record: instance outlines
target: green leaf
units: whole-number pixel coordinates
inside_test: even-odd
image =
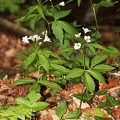
[[[120,28],[118,28],[114,31],[117,32],[119,33],[120,32]]]
[[[79,110],[73,110],[73,111],[67,114],[64,118],[65,119],[78,119],[81,113],[81,111]]]
[[[92,59],[91,64],[92,67],[104,61],[105,61],[108,56],[107,54],[100,54],[102,55],[97,55]]]
[[[43,11],[42,6],[39,6],[37,9],[38,13],[42,16],[43,19],[46,19]]]
[[[104,115],[104,113],[101,109],[97,108],[93,108],[91,109],[95,112],[96,116],[103,117]]]
[[[60,25],[65,31],[73,36],[77,33],[78,33],[76,29],[70,24],[68,22],[62,21],[59,20],[58,22]]]
[[[106,97],[106,102],[108,106],[115,106],[120,105],[120,100],[117,100],[112,97],[111,96],[107,94]]]
[[[99,49],[103,50],[103,51],[111,56],[117,56],[118,54],[118,49],[113,47],[108,47],[108,49],[98,44],[91,44],[89,45]]]
[[[56,20],[64,17],[68,15],[69,13],[70,15],[71,10],[68,10],[64,11],[58,11],[54,13],[54,19]]]
[[[67,106],[66,101],[64,101],[60,102],[57,106],[56,111],[56,113],[60,119],[65,113],[67,108]]]
[[[84,103],[90,101],[90,100],[93,96],[91,94],[87,92],[83,93],[85,94],[77,94],[71,95],[83,101]]]
[[[97,116],[94,116],[95,120],[112,120],[112,118],[105,118]]]
[[[115,68],[109,65],[102,64],[98,64],[100,65],[97,65],[91,69],[98,71],[99,72],[105,72],[114,70]]]
[[[105,89],[103,90],[98,91],[94,94],[97,95],[102,95],[107,94],[107,91],[109,90]]]
[[[77,0],[78,7],[80,7],[81,1],[82,0]]]
[[[75,49],[70,47],[68,48],[64,48],[60,50],[62,54],[63,53],[68,52],[73,52],[74,50]]]
[[[49,62],[46,56],[40,53],[38,54],[39,60],[39,62],[43,67],[46,71],[48,74],[49,70]]]
[[[31,107],[34,112],[39,111],[37,110],[42,110],[49,106],[49,103],[43,102],[38,102],[34,103]]]
[[[20,105],[21,105],[25,108],[30,108],[31,106],[30,102],[26,99],[21,97],[17,98],[16,98],[15,102]]]
[[[105,83],[105,80],[101,73],[94,70],[88,70],[88,71],[94,78],[103,83]]]
[[[27,98],[28,97],[31,104],[33,104],[39,100],[41,96],[40,94],[33,91],[32,91],[28,94]],[[35,97],[34,98],[34,96],[35,96]]]
[[[89,68],[90,60],[86,55],[84,58],[84,63],[87,68]]]
[[[57,40],[58,39],[62,45],[63,42],[63,32],[62,27],[59,23],[58,21],[53,21],[52,24],[52,30]]]
[[[41,80],[37,83],[39,83],[45,86],[58,90],[62,90],[62,88],[56,83],[51,82],[46,80]]]
[[[42,51],[42,55],[43,54],[47,57],[51,56],[55,58],[61,59],[56,53],[51,51],[47,49],[43,49]]]
[[[88,89],[92,94],[95,89],[95,84],[92,78],[89,74],[85,72],[84,75],[84,81],[83,82],[87,89]]]
[[[28,56],[23,62],[23,66],[26,67],[31,64],[34,60],[36,56],[36,53],[34,52]]]
[[[0,94],[0,99],[3,98],[5,98],[5,96],[1,95]]]
[[[11,86],[22,85],[22,84],[35,83],[37,81],[35,79],[27,78],[22,78],[24,79],[20,79],[16,81],[14,81],[11,85]]]
[[[70,71],[68,70],[63,66],[56,64],[50,63],[50,66],[54,69],[62,73],[62,74],[66,74]]]
[[[72,78],[76,78],[82,76],[84,72],[84,70],[80,68],[75,68],[69,71],[67,77],[66,75],[66,79]]]
[[[31,86],[30,85],[29,92],[34,91],[38,93],[40,93],[40,86],[37,82],[35,83]]]

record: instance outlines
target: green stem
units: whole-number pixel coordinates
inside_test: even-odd
[[[96,13],[96,11],[94,7],[92,7],[94,15],[95,22],[97,30],[99,31],[98,23]],[[91,5],[93,5],[92,0],[90,0]]]

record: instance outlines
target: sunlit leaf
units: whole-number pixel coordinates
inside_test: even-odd
[[[37,81],[35,79],[27,78],[22,78],[24,79],[20,79],[16,81],[14,81],[11,85],[11,86],[22,85],[22,84],[35,83]]]
[[[66,101],[64,101],[60,102],[57,106],[56,111],[56,113],[60,119],[65,113],[67,108],[67,106]]]
[[[67,114],[64,118],[65,119],[78,119],[81,113],[81,111],[79,110],[73,110],[73,111]]]
[[[97,65],[92,68],[93,70],[97,70],[99,72],[105,72],[114,70],[115,68],[109,65],[102,64],[98,64],[100,65]]]
[[[95,84],[92,78],[89,74],[85,72],[84,75],[84,81],[83,82],[87,89],[88,89],[92,94],[95,89]]]
[[[88,70],[88,71],[94,78],[103,83],[105,83],[105,79],[100,72],[93,70]]]
[[[36,56],[36,53],[34,52],[28,56],[23,62],[23,66],[26,67],[31,64],[34,60]]]
[[[39,55],[38,53],[39,61],[39,62],[43,67],[46,71],[48,74],[49,70],[49,62],[46,56],[40,53]]]
[[[56,90],[62,90],[62,88],[56,83],[45,80],[41,80],[37,83],[39,83],[45,86],[52,88]]]
[[[67,76],[66,75],[66,79],[72,78],[76,78],[82,76],[84,72],[84,69],[79,68],[75,68],[71,70],[70,70]]]

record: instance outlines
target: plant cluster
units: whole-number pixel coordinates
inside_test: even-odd
[[[22,71],[22,79],[18,80],[11,84],[12,86],[24,84],[32,83],[32,86],[30,87],[28,96],[25,98],[17,98],[16,100],[17,106],[12,106],[8,108],[6,112],[2,109],[0,119],[5,120],[8,118],[13,120],[13,117],[15,120],[18,118],[22,120],[25,120],[25,117],[30,118],[30,120],[32,115],[33,117],[33,113],[46,108],[49,104],[45,102],[37,102],[41,95],[41,90],[42,86],[45,86],[51,88],[51,94],[55,94],[59,90],[63,90],[64,86],[70,81],[74,84],[80,83],[84,85],[83,92],[82,94],[74,94],[73,96],[79,99],[84,102],[90,101],[96,93],[95,92],[95,88],[96,86],[95,81],[97,80],[98,82],[105,83],[105,79],[102,74],[111,71],[115,69],[115,67],[106,64],[106,59],[110,56],[118,56],[118,51],[115,47],[110,47],[106,48],[97,43],[101,37],[98,26],[95,11],[101,6],[108,7],[113,6],[117,2],[113,2],[110,0],[103,0],[97,4],[93,4],[91,0],[90,1],[94,14],[95,18],[96,26],[91,26],[89,29],[83,26],[81,29],[83,32],[79,32],[77,21],[69,23],[61,19],[69,15],[72,10],[61,10],[61,7],[66,7],[64,6],[74,0],[69,0],[66,2],[63,1],[56,5],[53,5],[52,0],[49,0],[50,4],[51,5],[47,5],[45,1],[38,0],[38,5],[33,6],[28,9],[28,13],[24,16],[17,20],[21,22],[30,21],[30,25],[33,30],[35,27],[35,23],[42,19],[47,24],[48,28],[47,30],[43,31],[40,35],[28,36],[23,37],[22,40],[25,43],[30,45],[30,49],[25,53],[20,55],[22,62],[19,66]],[[68,114],[63,118],[67,108],[67,104],[65,100],[61,101],[56,108],[56,113],[60,119],[78,119],[81,114],[81,103],[79,109],[75,110]],[[107,96],[107,103],[102,103],[97,107],[103,107],[106,105],[111,104],[111,101],[115,101],[115,105],[119,105],[120,103],[119,101],[115,100],[108,95]],[[93,108],[97,115],[94,119],[99,120],[97,119],[103,120],[103,112],[98,109],[100,108]],[[38,78],[29,78],[25,75],[33,71],[38,71]],[[47,75],[55,75],[55,81],[47,81]],[[53,49],[53,48],[59,48],[60,54],[59,56]],[[81,0],[77,0],[78,7],[80,7]],[[86,118],[87,118],[91,115],[85,114]],[[5,116],[10,114],[13,116]],[[44,47],[48,45],[50,47]],[[101,53],[98,53],[100,49]]]

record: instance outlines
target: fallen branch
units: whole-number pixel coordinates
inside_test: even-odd
[[[2,27],[10,30],[11,31],[12,31],[19,35],[23,36],[27,35],[27,36],[35,34],[35,32],[33,32],[27,29],[22,27],[23,26],[18,26],[18,25],[12,22],[11,22],[8,20],[1,17],[0,18],[0,27]]]

